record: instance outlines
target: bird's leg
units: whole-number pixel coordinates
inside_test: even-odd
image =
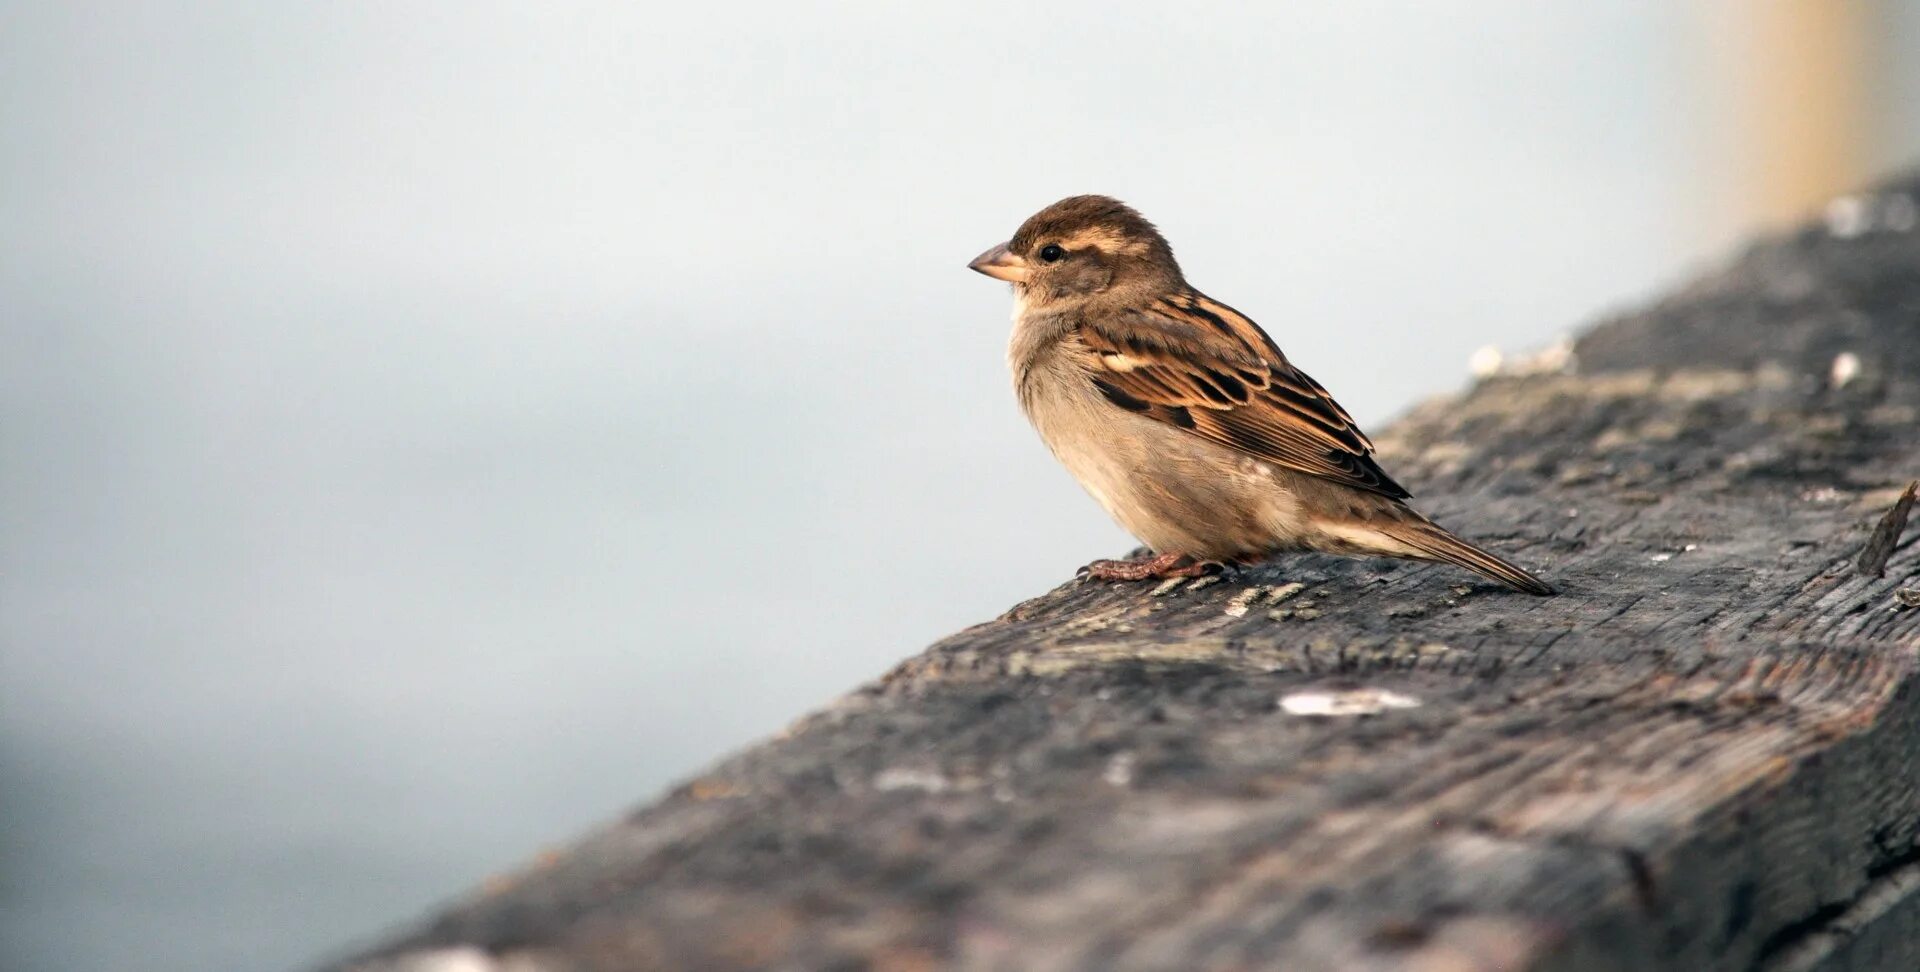
[[[1225,566],[1217,561],[1194,561],[1182,554],[1170,552],[1144,558],[1129,560],[1097,560],[1083,567],[1080,572],[1094,580],[1117,581],[1132,581],[1181,577],[1195,577],[1219,573]]]

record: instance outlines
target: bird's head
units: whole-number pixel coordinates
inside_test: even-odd
[[[1066,305],[1114,298],[1125,299],[1177,290],[1184,282],[1168,242],[1148,220],[1122,202],[1103,195],[1082,195],[1059,200],[1026,220],[1008,242],[991,248],[968,264],[975,271],[1012,283],[1025,305]]]

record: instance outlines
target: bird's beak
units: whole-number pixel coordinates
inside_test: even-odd
[[[968,264],[969,268],[991,277],[1006,281],[1018,283],[1027,281],[1031,273],[1028,263],[1024,258],[1011,252],[1007,245],[1003,243],[992,248],[981,254]]]

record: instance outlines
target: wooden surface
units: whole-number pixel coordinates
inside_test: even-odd
[[[1856,572],[1858,553],[1920,463],[1920,179],[1856,198],[1869,216],[1760,244],[1735,263],[1652,306],[1593,328],[1571,349],[1418,409],[1379,435],[1386,465],[1439,520],[1540,572],[1565,593],[1532,599],[1441,567],[1298,556],[1226,579],[1113,586],[1071,582],[933,646],[880,679],[553,858],[535,862],[338,969],[363,970],[926,969],[1643,970],[1920,970],[1920,614],[1895,596],[1920,584],[1920,530],[1897,542],[1881,578]]]

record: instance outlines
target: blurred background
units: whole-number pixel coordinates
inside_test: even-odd
[[[1196,284],[1254,316],[1368,426],[1464,381],[1476,348],[1527,349],[1701,269],[1751,231],[1816,211],[1835,193],[1920,156],[1920,7],[1896,2],[1335,4],[1256,8],[1053,1],[1019,4],[0,3],[0,966],[13,971],[291,969],[403,919],[777,728],[932,641],[1132,546],[1049,458],[1017,412],[1002,365],[1010,297],[963,264],[1057,196],[1098,190],[1133,201],[1168,232]]]

